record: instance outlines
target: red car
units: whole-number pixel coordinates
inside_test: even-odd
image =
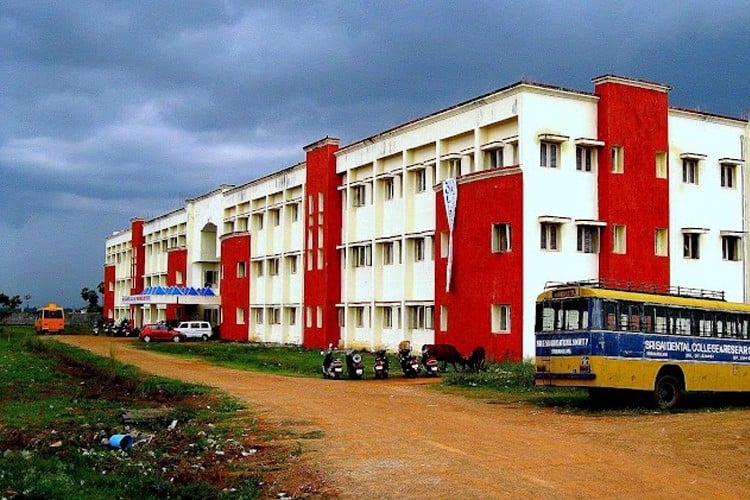
[[[139,333],[139,339],[147,343],[154,341],[163,341],[182,342],[187,338],[180,332],[169,327],[165,324],[160,323],[158,324],[149,324],[144,326]]]

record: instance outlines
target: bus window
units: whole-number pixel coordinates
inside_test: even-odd
[[[629,320],[628,329],[632,331],[641,331],[641,322],[642,312],[640,304],[628,304]]]
[[[604,323],[606,329],[612,330],[616,330],[616,316],[617,304],[614,302],[606,301],[604,304],[604,315],[605,319]]]
[[[577,299],[575,300],[567,300],[563,302],[563,306],[565,314],[564,321],[564,329],[569,331],[572,330],[580,330],[589,328],[589,318],[588,307],[589,301],[586,299]]]
[[[715,322],[712,313],[705,311],[697,311],[696,315],[698,322],[698,331],[699,335],[705,337],[709,337],[714,336],[714,326]]]
[[[674,316],[674,333],[677,335],[691,335],[692,325],[692,320],[690,311],[681,309],[673,309],[672,312]]]
[[[554,305],[550,303],[546,303],[537,304],[537,308],[536,331],[547,332],[554,331],[555,327],[555,319],[556,315]]]
[[[653,330],[655,333],[666,334],[670,333],[668,327],[668,310],[663,307],[655,307],[654,310],[655,319],[654,320],[654,328]]]

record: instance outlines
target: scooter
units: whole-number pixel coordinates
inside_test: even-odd
[[[389,374],[389,361],[386,349],[382,349],[375,352],[375,357],[373,369],[375,379],[383,379],[388,378]]]
[[[320,352],[324,357],[322,367],[322,371],[324,378],[335,379],[340,379],[343,374],[343,365],[340,359],[334,357],[334,352],[333,345],[329,343],[328,349]]]
[[[437,359],[433,356],[429,354],[429,351],[422,351],[422,361],[423,367],[425,371],[425,376],[439,377],[440,373]]]
[[[404,348],[399,350],[398,356],[401,367],[405,377],[410,378],[418,377],[417,376],[419,372],[419,364],[416,356],[414,356],[411,352],[410,346],[409,348]]]
[[[346,350],[346,358],[348,377],[351,379],[362,379],[364,376],[364,366],[361,355],[353,350]]]

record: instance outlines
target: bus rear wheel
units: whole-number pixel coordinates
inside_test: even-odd
[[[669,410],[677,407],[681,400],[682,388],[680,381],[674,375],[663,375],[658,378],[655,386],[654,397],[656,403],[660,409]]]

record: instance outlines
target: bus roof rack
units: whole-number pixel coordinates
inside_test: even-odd
[[[621,280],[605,279],[590,279],[567,282],[562,282],[548,281],[545,285],[545,289],[577,286],[584,287],[599,288],[626,291],[696,298],[725,301],[725,292],[723,291],[686,287],[633,282]]]

